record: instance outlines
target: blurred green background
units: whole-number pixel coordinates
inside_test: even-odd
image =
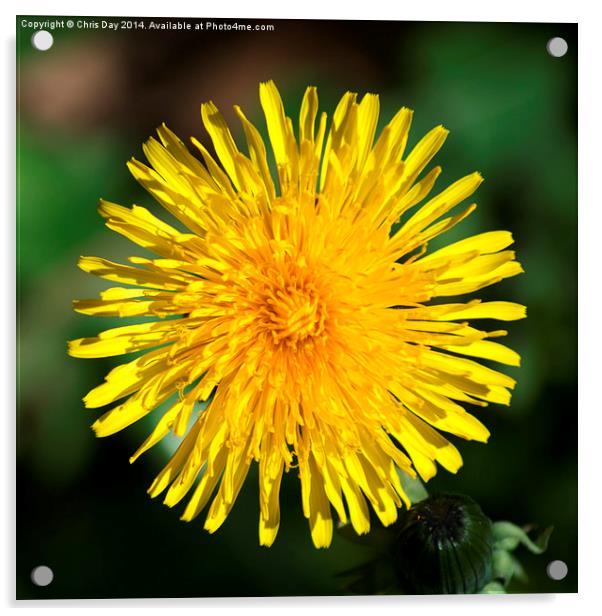
[[[477,413],[493,433],[488,446],[455,440],[466,462],[456,477],[442,470],[427,486],[430,491],[447,490],[469,493],[492,519],[556,527],[547,553],[540,557],[518,552],[530,578],[527,583],[513,582],[511,592],[561,592],[577,590],[576,269],[577,261],[576,25],[548,24],[422,23],[315,21],[243,21],[275,24],[274,32],[54,31],[54,47],[45,53],[31,49],[31,29],[22,28],[17,18],[18,97],[18,330],[17,597],[22,598],[136,597],[343,594],[339,572],[367,559],[364,549],[335,536],[331,550],[314,550],[302,512],[297,477],[286,475],[281,492],[282,524],[274,547],[259,548],[257,536],[258,503],[256,473],[251,473],[226,524],[213,536],[202,530],[202,517],[191,524],[179,522],[179,513],[149,499],[145,490],[170,453],[159,446],[131,467],[127,461],[158,416],[107,439],[97,440],[89,428],[98,413],[84,409],[81,399],[120,360],[75,360],[66,355],[66,341],[118,324],[116,319],[84,317],[71,312],[71,299],[91,297],[108,285],[76,269],[79,255],[100,255],[115,261],[144,252],[105,228],[95,210],[98,198],[155,207],[124,167],[129,156],[142,157],[141,144],[163,120],[185,140],[192,134],[209,141],[200,124],[200,102],[211,99],[222,109],[237,138],[242,135],[230,107],[239,103],[265,133],[258,98],[258,81],[274,78],[283,95],[288,114],[295,118],[306,84],[318,85],[321,108],[330,112],[345,90],[380,93],[383,125],[401,105],[415,109],[410,146],[432,127],[442,122],[452,132],[436,161],[444,166],[440,187],[475,169],[487,180],[477,192],[478,211],[443,238],[446,243],[479,231],[511,229],[526,273],[479,294],[483,299],[510,299],[528,305],[528,319],[510,325],[508,343],[523,355],[523,367],[508,371],[519,380],[511,408],[491,406]],[[30,582],[30,571],[40,563],[52,567],[55,577],[51,585],[40,589]],[[553,558],[566,561],[570,574],[562,581],[548,580],[544,569]],[[568,40],[569,54],[559,59],[547,55],[546,42],[556,35]]]

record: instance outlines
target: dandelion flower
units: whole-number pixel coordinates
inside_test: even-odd
[[[491,339],[507,332],[479,330],[468,322],[474,319],[518,320],[526,315],[524,307],[511,302],[473,300],[463,303],[440,300],[476,291],[523,271],[508,247],[514,240],[507,230],[482,233],[429,252],[428,243],[474,211],[474,203],[451,215],[450,211],[471,196],[483,179],[473,172],[430,198],[440,167],[422,174],[449,134],[441,125],[428,132],[408,154],[405,150],[413,111],[402,107],[376,138],[379,96],[346,92],[336,108],[328,132],[326,113],[319,114],[316,88],[306,88],[296,132],[274,83],[261,83],[259,92],[277,172],[271,176],[268,153],[258,130],[235,105],[249,149],[241,152],[214,103],[202,104],[202,118],[217,157],[193,137],[203,163],[164,125],[143,146],[149,166],[133,159],[128,164],[131,173],[175,220],[169,225],[138,204],[128,208],[102,200],[99,209],[108,226],[154,255],[129,257],[130,266],[87,255],[78,262],[83,270],[119,284],[102,292],[99,299],[74,301],[75,311],[94,316],[151,317],[140,323],[106,330],[95,337],[70,341],[69,353],[79,359],[137,354],[108,373],[106,380],[83,398],[87,408],[98,408],[121,401],[92,425],[97,436],[104,437],[124,429],[166,403],[153,431],[131,458],[131,462],[172,432],[183,440],[148,491],[153,498],[166,490],[165,503],[172,507],[189,495],[182,518],[190,522],[209,504],[204,527],[213,533],[225,522],[253,462],[259,465],[259,542],[271,546],[280,522],[279,489],[284,471],[299,473],[302,508],[315,547],[329,547],[333,531],[332,510],[360,534],[370,530],[370,506],[384,526],[395,522],[400,506],[411,504],[401,486],[398,471],[427,480],[436,473],[436,463],[455,473],[463,463],[458,450],[440,432],[485,442],[490,432],[463,407],[467,405],[508,404],[515,380],[470,358],[480,358],[517,366],[520,358],[515,352]]]

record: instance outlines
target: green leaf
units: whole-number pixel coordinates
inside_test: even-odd
[[[534,554],[542,554],[546,549],[554,527],[547,527],[535,541],[531,540],[523,529],[507,521],[501,521],[493,524],[492,529],[494,542],[494,546],[499,549],[509,551],[513,551],[521,543]]]
[[[516,562],[515,560],[508,551],[501,549],[495,549],[492,558],[492,571],[493,569],[492,577],[495,579],[501,580],[503,585],[507,585],[516,572]]]
[[[414,479],[399,469],[397,469],[398,475],[403,489],[413,505],[414,504],[420,502],[428,497],[428,493],[423,483],[417,476]]]
[[[500,582],[496,581],[492,581],[487,584],[480,590],[478,594],[506,594],[506,591],[504,587]]]
[[[520,581],[524,583],[528,582],[528,577],[525,570],[521,564],[517,559],[513,557],[514,563],[514,576]]]

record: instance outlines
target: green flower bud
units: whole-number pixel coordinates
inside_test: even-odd
[[[491,523],[474,500],[463,495],[439,494],[430,497],[414,505],[400,521],[398,534],[394,546],[394,561],[399,580],[408,593],[423,594],[451,594],[479,592],[490,580],[492,575],[492,536]]]

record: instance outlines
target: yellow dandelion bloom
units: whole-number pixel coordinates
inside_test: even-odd
[[[509,247],[513,240],[509,231],[484,232],[426,254],[429,241],[457,224],[475,209],[474,203],[452,215],[448,212],[470,197],[483,180],[479,173],[469,174],[430,198],[440,167],[421,175],[449,134],[441,125],[432,130],[406,155],[405,150],[413,111],[402,107],[375,140],[379,108],[378,95],[345,93],[335,110],[328,132],[326,113],[319,114],[316,88],[306,88],[296,132],[273,82],[261,83],[259,92],[277,172],[277,183],[270,173],[266,148],[256,128],[237,106],[249,153],[240,151],[214,103],[202,104],[202,120],[213,142],[217,159],[194,138],[204,164],[164,125],[143,145],[150,167],[134,159],[127,164],[134,177],[179,223],[167,224],[141,206],[128,208],[102,200],[99,207],[108,227],[159,257],[130,257],[130,266],[87,255],[78,262],[83,270],[119,284],[100,293],[100,299],[75,301],[75,311],[89,315],[152,318],[68,343],[71,356],[93,358],[143,352],[116,368],[84,398],[86,407],[97,408],[123,400],[93,423],[97,437],[112,435],[144,417],[166,401],[173,401],[132,461],[171,432],[183,440],[148,491],[153,498],[166,490],[165,503],[171,507],[190,494],[181,519],[192,520],[210,503],[204,527],[214,533],[227,518],[254,460],[259,466],[259,541],[269,547],[279,528],[279,490],[283,472],[293,469],[299,475],[302,506],[316,548],[330,546],[333,531],[332,510],[360,534],[370,531],[369,505],[384,526],[393,523],[402,504],[409,505],[396,471],[428,480],[436,473],[436,463],[455,473],[463,463],[459,452],[439,431],[478,441],[488,440],[488,428],[464,410],[463,405],[508,404],[515,380],[470,358],[519,365],[519,355],[492,339],[506,331],[481,331],[467,322],[473,319],[517,320],[525,316],[524,306],[504,301],[429,302],[475,291],[523,271]]]

